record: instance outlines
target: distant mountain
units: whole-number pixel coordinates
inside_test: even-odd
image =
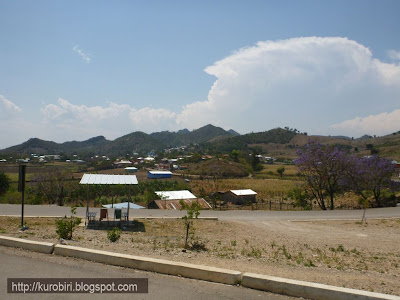
[[[165,144],[159,141],[152,136],[142,132],[134,132],[116,139],[108,144],[104,149],[104,153],[107,155],[119,156],[128,154],[131,155],[136,152],[141,153],[147,152],[153,150],[157,151],[165,149]]]
[[[207,125],[196,130],[194,130],[188,134],[188,136],[191,141],[191,143],[200,143],[210,141],[218,137],[219,138],[224,137],[228,137],[232,136],[229,132],[219,127],[214,126],[210,124]]]
[[[281,144],[285,144],[290,142],[297,133],[293,131],[279,128],[257,133],[251,133],[242,135],[234,136],[221,140],[216,141],[212,143],[208,142],[203,144],[202,146],[210,151],[214,151],[222,153],[230,152],[233,150],[241,150],[248,149],[248,145],[261,144],[274,143]]]
[[[371,137],[373,136],[368,135],[364,135],[362,136],[359,138],[357,139],[362,140],[373,138]]]
[[[239,133],[232,129],[228,130],[228,131],[232,136],[236,136],[241,135]]]
[[[305,144],[311,139],[324,143],[342,146],[358,155],[370,155],[367,145],[371,144],[375,150],[379,150],[379,155],[400,160],[400,131],[381,137],[364,136],[354,140],[344,136],[308,136],[289,129],[276,128],[268,131],[240,135],[233,130],[226,131],[210,124],[192,131],[185,129],[174,132],[165,131],[148,134],[141,132],[134,132],[118,138],[113,141],[106,140],[104,136],[97,136],[84,141],[71,141],[60,143],[33,138],[19,145],[0,150],[0,155],[28,155],[35,153],[39,155],[48,154],[64,154],[68,155],[77,154],[84,157],[96,155],[121,156],[130,155],[135,152],[145,155],[149,151],[153,150],[158,151],[169,148],[186,145],[192,145],[196,147],[196,151],[203,151],[211,153],[229,153],[233,150],[248,150],[256,147],[269,155],[284,155],[288,157],[295,157],[297,149]]]
[[[69,154],[80,154],[84,152],[94,152],[101,151],[105,145],[111,142],[107,141],[102,135],[97,137],[91,138],[85,141],[77,142],[79,141],[72,141],[61,143],[61,144],[50,141],[47,141],[36,138],[32,138],[25,142],[19,145],[13,146],[0,151],[0,153],[10,153],[25,154],[29,155],[33,153],[38,154],[58,154],[62,153]]]
[[[73,153],[77,148],[79,153],[86,152],[95,152],[96,154],[100,152],[110,143],[112,143],[110,141],[106,140],[104,136],[97,136],[81,142],[77,141],[66,142],[60,145],[64,148],[62,152],[69,153]]]
[[[38,138],[32,138],[27,141],[19,145],[13,146],[6,149],[2,150],[2,152],[11,153],[20,153],[18,154],[27,153],[29,154],[34,153],[39,153],[44,154],[57,153],[61,151],[63,149],[61,145],[51,141],[48,141],[42,140]]]
[[[218,127],[208,124],[208,125],[192,131],[186,129],[175,132],[163,131],[150,134],[156,140],[170,148],[180,146],[201,143],[218,139],[226,138],[232,136],[230,132]]]
[[[131,154],[134,152],[143,153],[153,150],[158,151],[168,148],[205,142],[215,139],[222,139],[232,136],[232,134],[219,127],[214,126],[210,124],[192,131],[185,129],[174,132],[165,131],[148,134],[141,132],[134,132],[118,138],[113,141],[108,141],[102,136],[95,137],[84,141],[71,141],[59,144],[51,141],[45,141],[37,138],[33,138],[19,145],[13,146],[6,149],[0,150],[1,154],[9,153],[24,154],[28,155],[32,153],[43,154],[81,154],[94,155],[98,154],[118,156],[122,155]]]
[[[191,132],[189,130],[185,128],[185,129],[180,130],[176,133],[181,134],[186,134]]]

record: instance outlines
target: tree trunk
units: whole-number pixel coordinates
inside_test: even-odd
[[[190,226],[190,222],[187,222],[186,225],[186,233],[185,244],[184,248],[187,249],[188,247],[188,239]]]
[[[380,190],[374,190],[373,192],[375,200],[376,203],[378,207],[382,207],[382,204],[380,200]]]
[[[330,210],[334,210],[334,195],[332,192],[330,195]]]

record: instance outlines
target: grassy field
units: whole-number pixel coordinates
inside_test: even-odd
[[[294,165],[274,164],[265,164],[263,165],[264,169],[260,172],[258,172],[255,176],[255,178],[266,179],[280,179],[280,175],[277,172],[278,169],[283,167],[285,169],[283,175],[282,179],[287,179],[289,178],[295,180],[298,176],[298,167]]]
[[[284,197],[288,191],[302,184],[302,182],[295,180],[264,179],[250,178],[244,178],[242,179],[219,179],[218,181],[208,180],[192,180],[191,185],[192,192],[198,195],[208,195],[217,191],[225,191],[235,189],[251,189],[257,192],[258,196],[257,197],[259,200],[266,199]]]

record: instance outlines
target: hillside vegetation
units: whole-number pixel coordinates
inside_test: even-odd
[[[189,151],[213,154],[230,154],[233,150],[248,151],[254,149],[268,156],[281,157],[292,159],[296,157],[296,151],[311,140],[326,144],[332,144],[361,156],[379,153],[380,156],[394,159],[400,161],[400,131],[381,137],[374,137],[366,135],[357,139],[345,137],[321,136],[309,136],[296,130],[277,128],[267,131],[240,135],[232,129],[228,131],[210,124],[192,131],[185,129],[174,132],[165,131],[148,134],[141,132],[134,132],[123,136],[111,141],[102,136],[95,137],[84,141],[72,141],[60,143],[33,138],[19,145],[0,150],[0,156],[13,155],[19,156],[34,153],[41,155],[46,154],[64,154],[69,155],[74,154],[91,156],[96,155],[120,156],[131,155],[136,152],[143,155],[152,150],[161,152],[165,149],[186,146]]]

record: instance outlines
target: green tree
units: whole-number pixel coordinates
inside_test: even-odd
[[[281,180],[285,171],[285,168],[283,167],[279,167],[276,171],[280,176]]]
[[[260,162],[259,155],[259,153],[255,150],[253,150],[251,156],[251,164],[253,171],[260,171],[264,168],[263,167]]]
[[[71,207],[71,217],[69,218],[66,217],[62,219],[56,220],[56,232],[59,237],[59,238],[64,239],[70,240],[72,239],[72,235],[75,228],[77,226],[80,224],[81,220],[80,218],[75,217],[76,211],[76,207]]]
[[[194,153],[190,159],[191,162],[196,163],[200,162],[202,160],[202,156],[197,152],[195,153]]]
[[[235,162],[238,162],[239,160],[240,151],[238,150],[232,150],[231,155],[230,155]]]
[[[0,195],[1,195],[7,191],[10,185],[10,178],[4,173],[0,173]]]
[[[191,227],[193,232],[193,219],[195,218],[197,219],[200,213],[200,209],[201,209],[200,205],[195,201],[192,202],[191,205],[186,204],[183,200],[180,200],[181,210],[187,210],[187,214],[181,218],[184,222],[186,232],[184,249],[188,249],[189,247],[188,241],[189,239],[189,235]]]

